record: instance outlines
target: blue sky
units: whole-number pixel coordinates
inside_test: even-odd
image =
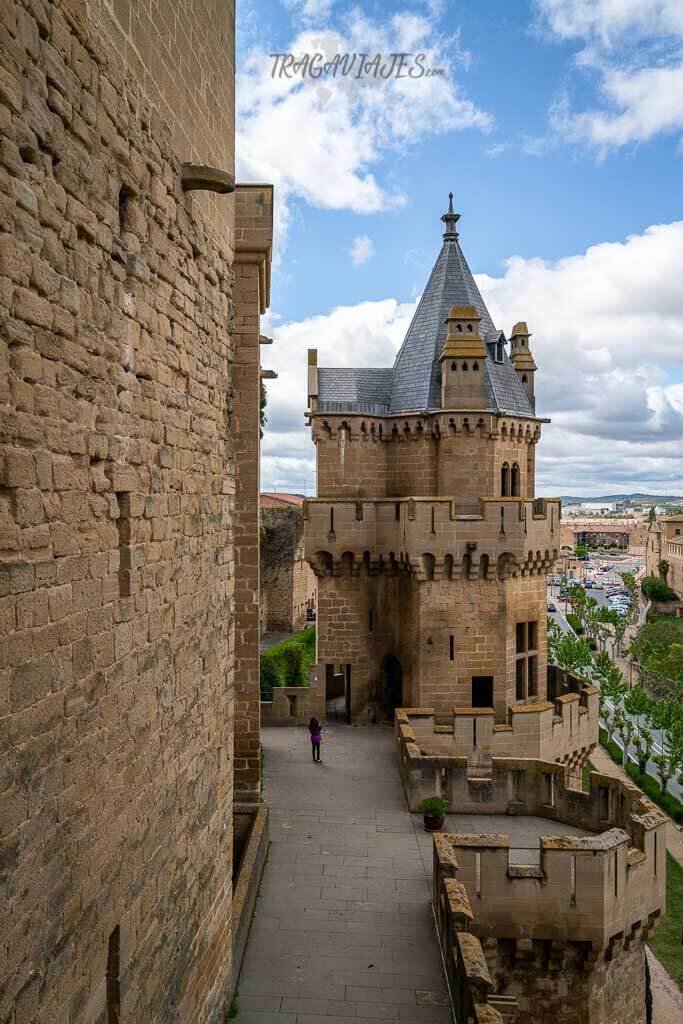
[[[299,489],[314,477],[314,454],[303,425],[305,348],[317,345],[322,364],[390,365],[436,256],[448,190],[454,191],[463,248],[498,326],[507,332],[516,318],[528,320],[539,367],[539,411],[553,417],[539,451],[539,491],[683,491],[683,288],[683,188],[683,4],[678,0],[509,0],[345,4],[339,0],[246,0],[238,6],[238,175],[247,180],[270,180],[276,185],[276,248],[270,326],[277,343],[267,356],[281,378],[269,386],[269,427],[264,441],[263,486]],[[425,52],[428,64],[446,70],[443,80],[398,83],[273,80],[269,52]]]

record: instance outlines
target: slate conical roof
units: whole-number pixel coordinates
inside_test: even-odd
[[[439,356],[445,337],[445,325],[450,307],[454,305],[474,305],[481,318],[479,327],[482,338],[486,341],[499,337],[461,248],[455,226],[460,216],[452,212],[452,194],[449,198],[449,213],[442,218],[446,223],[447,229],[443,236],[443,244],[404,341],[396,357],[390,411],[426,410],[440,407],[440,387],[437,374]]]
[[[460,215],[454,212],[450,193],[448,213],[441,218],[446,226],[442,246],[392,370],[319,368],[319,411],[354,411],[393,414],[440,409],[439,357],[446,335],[446,319],[452,305],[475,305],[481,319],[478,330],[489,348],[485,364],[488,404],[493,411],[534,417],[534,412],[503,346],[501,359],[496,358],[493,343],[505,337],[495,327],[460,246],[456,225]]]

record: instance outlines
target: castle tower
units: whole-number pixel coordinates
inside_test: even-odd
[[[559,549],[560,499],[534,501],[534,453],[542,425],[507,353],[505,335],[496,329],[462,251],[450,195],[441,248],[393,367],[381,368],[318,367],[315,350],[308,355],[309,413],[317,457],[317,497],[305,503],[305,554],[318,576],[318,663],[331,673],[340,664],[345,666],[348,710],[352,721],[381,720],[399,706],[430,707],[443,714],[456,707],[487,709],[500,733],[515,710],[546,707],[546,573]]]
[[[531,353],[529,345],[530,334],[526,322],[517,322],[513,328],[511,334],[511,345],[510,360],[529,400],[530,405],[535,409],[534,375],[537,368]]]

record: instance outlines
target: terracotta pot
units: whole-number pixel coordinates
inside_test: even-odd
[[[445,815],[434,815],[425,813],[423,816],[425,832],[433,832],[440,831],[444,825]]]

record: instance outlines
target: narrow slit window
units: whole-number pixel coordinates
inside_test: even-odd
[[[570,901],[574,906],[576,903],[576,856],[572,854],[570,861]]]
[[[451,661],[455,660],[454,659],[455,653],[455,637],[451,634],[449,638],[449,656]]]
[[[330,532],[333,533],[334,531],[334,509],[332,506],[330,509]]]
[[[475,854],[475,891],[477,897],[481,897],[481,852],[478,850]]]
[[[131,534],[130,492],[119,492],[116,494],[119,510],[119,516],[117,521],[119,538],[119,563],[118,576],[120,597],[128,597],[132,595],[132,577],[133,565]]]
[[[120,927],[118,924],[109,937],[108,948],[106,978],[106,990],[107,1024],[119,1024],[120,1018]]]

